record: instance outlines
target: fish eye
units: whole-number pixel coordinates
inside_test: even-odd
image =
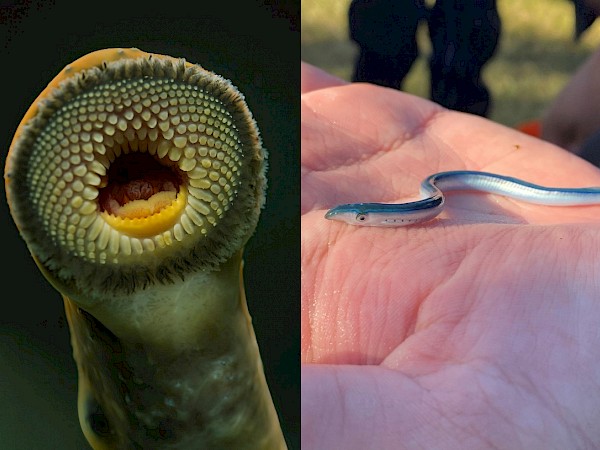
[[[363,222],[367,219],[367,214],[363,213],[358,213],[356,216],[356,221]]]

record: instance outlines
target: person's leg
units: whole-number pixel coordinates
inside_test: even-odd
[[[481,77],[482,68],[495,52],[500,34],[500,20],[496,6],[496,0],[479,0],[473,1],[451,0],[437,0],[431,11],[429,19],[429,32],[432,44],[432,53],[430,61],[431,79],[431,99],[448,108],[472,113],[484,116],[488,114],[491,101],[489,91]]]
[[[359,47],[359,54],[355,65],[352,81],[363,81],[394,88],[401,89],[402,82],[418,55],[418,50],[415,35],[419,20],[424,17],[425,8],[422,0],[353,0],[349,9],[349,17],[350,37]]]

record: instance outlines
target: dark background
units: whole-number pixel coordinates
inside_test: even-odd
[[[245,280],[248,303],[262,356],[267,379],[290,450],[300,448],[299,433],[300,326],[299,322],[300,274],[299,220],[299,63],[300,59],[299,0],[273,2],[246,0],[193,1],[184,6],[172,1],[162,2],[158,8],[148,3],[110,1],[93,2],[51,1],[26,1],[0,2],[0,58],[1,76],[0,139],[3,163],[14,131],[29,106],[45,86],[65,65],[94,50],[112,47],[137,47],[144,51],[185,58],[229,79],[243,92],[259,126],[269,158],[267,203],[256,233],[246,248]],[[61,297],[44,281],[11,220],[3,192],[0,204],[2,280],[0,327],[0,449],[20,450],[43,449],[87,449],[87,444],[79,428],[76,405],[77,379]]]

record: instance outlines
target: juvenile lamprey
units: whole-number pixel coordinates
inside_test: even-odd
[[[228,80],[181,59],[129,49],[108,49],[91,53],[66,66],[32,104],[15,133],[6,162],[5,181],[11,214],[41,272],[63,296],[79,375],[78,411],[83,432],[94,449],[281,449],[286,447],[265,379],[245,297],[242,276],[242,249],[255,228],[265,199],[265,154],[256,124],[242,96]]]
[[[325,218],[353,225],[375,227],[399,227],[422,224],[436,217],[442,212],[445,202],[445,192],[456,191],[476,191],[503,196],[530,203],[553,206],[579,206],[600,204],[600,187],[565,188],[561,187],[548,187],[535,184],[516,178],[492,173],[476,171],[457,170],[436,173],[425,178],[421,184],[421,200],[401,203],[355,203],[338,205],[326,212]]]

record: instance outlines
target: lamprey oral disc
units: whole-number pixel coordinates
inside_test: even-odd
[[[143,52],[137,49],[108,49],[90,53],[65,67],[31,105],[15,133],[6,162],[5,184],[12,217],[42,273],[63,296],[79,378],[78,410],[82,429],[93,449],[218,449],[282,449],[287,448],[266,382],[246,302],[242,274],[243,247],[255,229],[265,197],[265,153],[257,126],[241,94],[227,79],[181,59]]]

